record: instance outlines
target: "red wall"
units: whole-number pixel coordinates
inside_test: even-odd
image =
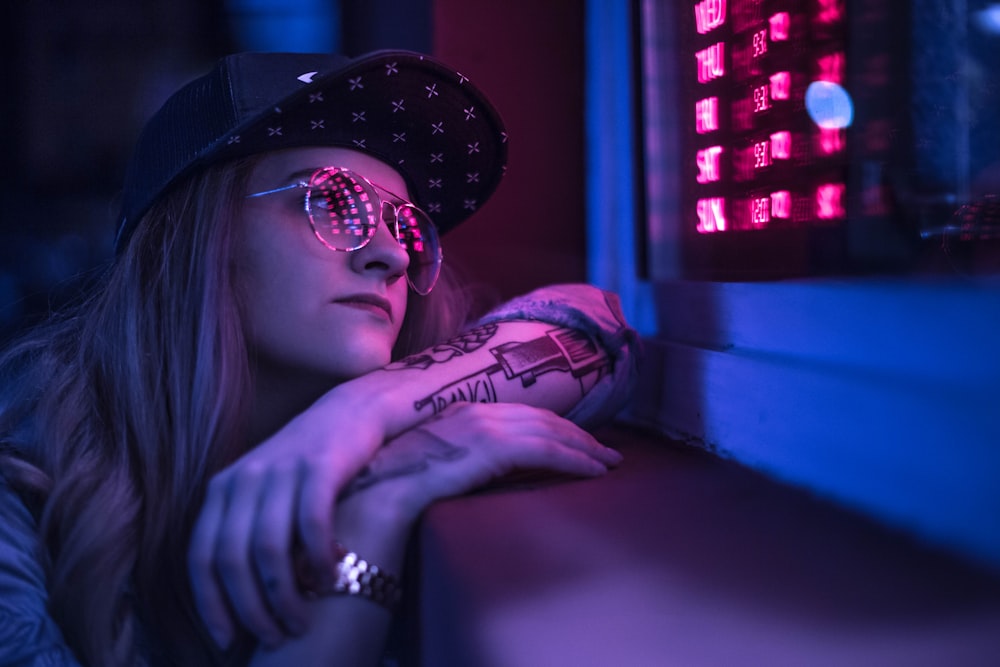
[[[585,280],[586,270],[583,191],[584,175],[583,75],[583,0],[508,0],[434,0],[434,54],[466,75],[491,98],[505,120],[510,138],[508,172],[496,194],[478,214],[445,238],[446,261],[457,261],[471,279],[496,285],[500,297],[509,297],[548,283]]]

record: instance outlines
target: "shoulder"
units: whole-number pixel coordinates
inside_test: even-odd
[[[47,594],[41,547],[35,519],[16,493],[0,478],[0,665],[54,665],[65,666],[78,664],[65,644],[58,627],[47,612]]]

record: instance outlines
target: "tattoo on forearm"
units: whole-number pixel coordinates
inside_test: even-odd
[[[432,394],[416,401],[414,406],[418,412],[431,405],[435,415],[449,405],[456,402],[489,403],[497,403],[496,389],[493,383],[492,373],[500,369],[500,365],[495,365],[460,379],[443,387]]]
[[[344,495],[350,495],[386,480],[419,473],[427,470],[433,462],[448,462],[460,459],[467,455],[468,449],[452,444],[426,429],[417,427],[380,450],[371,461],[350,483],[344,491]]]
[[[551,372],[567,372],[580,381],[581,395],[585,395],[594,384],[610,370],[612,361],[595,341],[581,332],[572,329],[554,328],[539,338],[524,342],[507,342],[490,349],[496,363],[444,386],[427,396],[415,402],[415,408],[418,412],[430,406],[435,415],[451,404],[458,401],[490,403],[497,402],[497,391],[493,378],[502,372],[506,381],[520,380],[524,388],[533,385],[539,376]]]
[[[495,323],[491,323],[470,330],[435,346],[429,350],[400,360],[384,367],[388,370],[402,370],[411,368],[426,369],[436,363],[442,363],[456,356],[461,356],[477,350],[487,343],[496,333],[499,326]]]

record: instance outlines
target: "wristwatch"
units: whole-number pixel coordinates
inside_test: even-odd
[[[398,607],[401,596],[401,590],[395,577],[383,571],[378,567],[361,558],[357,553],[350,551],[338,543],[335,548],[337,557],[336,576],[333,590],[335,594],[358,596],[368,599],[393,611]]]

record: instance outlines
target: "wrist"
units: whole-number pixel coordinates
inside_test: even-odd
[[[417,421],[415,415],[411,413],[413,400],[406,388],[405,374],[390,373],[380,369],[342,383],[331,390],[321,399],[348,410],[350,415],[357,420],[361,419],[380,424],[386,441],[397,435]]]
[[[318,577],[304,556],[296,559],[296,575],[302,591],[314,597],[353,596],[372,601],[392,611],[400,597],[401,585],[400,581],[406,546],[409,536],[410,524],[391,511],[387,503],[355,495],[338,502],[334,526],[335,542],[332,546],[335,563],[331,577]],[[322,578],[332,583],[320,585]]]
[[[395,489],[377,485],[338,500],[335,528],[336,539],[348,548],[356,551],[388,571],[396,574],[400,571],[409,535],[415,518]]]
[[[308,569],[300,569],[299,576],[300,582],[306,582],[303,588],[307,594],[318,596],[349,596],[367,600],[384,608],[391,613],[396,611],[402,597],[402,591],[398,575],[391,573],[374,562],[368,560],[357,552],[337,543],[334,546],[336,563],[332,586],[325,590],[311,585]]]

